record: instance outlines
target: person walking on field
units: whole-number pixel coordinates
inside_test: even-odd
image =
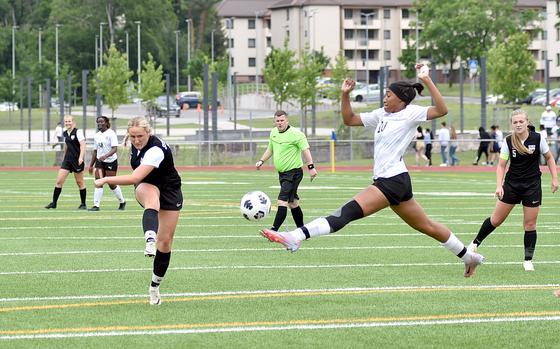
[[[146,245],[144,255],[148,257],[154,257],[152,278],[149,288],[149,300],[151,305],[159,305],[161,300],[159,287],[163,280],[169,266],[173,240],[181,209],[183,205],[183,198],[181,190],[181,179],[175,167],[171,150],[163,140],[151,134],[151,127],[145,117],[134,117],[128,121],[127,136],[124,143],[130,138],[132,143],[130,164],[133,169],[133,174],[103,177],[95,180],[96,187],[101,187],[105,184],[112,185],[134,185],[137,202],[144,208],[142,223]]]
[[[104,116],[100,116],[96,119],[98,130],[94,137],[94,146],[88,171],[91,175],[95,165],[95,180],[107,176],[115,176],[117,172],[118,168],[117,151],[118,141],[116,133],[111,129],[111,125],[108,117]],[[126,205],[120,186],[116,185],[109,185],[115,196],[119,202],[118,210],[124,210]],[[101,202],[103,195],[103,187],[96,187],[94,193],[94,205],[88,211],[99,211]]]
[[[441,127],[439,131],[438,139],[440,144],[442,161],[441,166],[448,166],[447,152],[447,148],[450,140],[450,134],[449,130],[446,125],[445,121],[441,123]]]
[[[483,263],[483,257],[477,253],[469,251],[457,237],[444,225],[430,219],[413,197],[411,180],[402,156],[415,136],[417,126],[423,122],[444,116],[448,110],[441,94],[429,76],[428,69],[421,64],[417,64],[418,77],[427,87],[434,101],[434,106],[424,107],[410,104],[415,97],[417,90],[420,94],[424,87],[419,83],[400,81],[390,84],[383,101],[385,106],[368,113],[355,114],[351,107],[349,94],[355,86],[353,79],[347,79],[342,83],[341,113],[345,125],[371,127],[375,134],[374,155],[373,184],[368,186],[328,217],[320,217],[301,227],[289,232],[277,232],[267,229],[262,229],[261,234],[270,241],[282,244],[287,250],[294,252],[299,249],[302,241],[318,236],[334,233],[353,221],[371,215],[389,206],[404,222],[413,228],[437,240],[452,253],[463,260],[465,267],[464,277],[469,277],[473,275],[477,266]]]
[[[539,125],[542,125],[546,131],[549,137],[552,133],[552,129],[556,124],[557,115],[556,114],[552,109],[551,105],[547,105],[544,112],[541,114],[540,123]]]
[[[416,166],[419,166],[419,161],[421,157],[424,161],[426,166],[428,166],[429,162],[429,161],[425,154],[424,153],[425,149],[424,136],[423,131],[421,126],[418,126],[415,138],[416,139],[415,144],[415,154]]]
[[[432,150],[433,144],[432,146],[432,141],[434,138],[432,133],[430,129],[426,128],[424,135],[425,151],[425,155],[428,160],[427,166],[432,166]]]
[[[554,194],[558,189],[558,182],[556,164],[543,135],[528,130],[529,119],[526,112],[519,109],[511,113],[512,134],[506,137],[502,145],[499,162],[496,172],[496,187],[495,194],[498,199],[492,215],[483,222],[476,237],[469,246],[469,250],[476,251],[483,241],[498,227],[504,222],[516,204],[522,203],[523,207],[524,244],[525,254],[523,266],[526,271],[533,271],[534,267],[532,261],[537,239],[536,227],[539,208],[542,202],[541,173],[539,166],[539,160],[542,154],[546,160],[551,176],[551,190]],[[506,167],[509,163],[509,166],[506,173]]]
[[[460,161],[456,154],[457,149],[458,145],[458,136],[456,130],[454,126],[450,126],[450,136],[449,151],[449,155],[451,162],[451,166],[453,166],[458,165]]]
[[[66,130],[63,132],[64,146],[63,150],[64,156],[62,163],[57,175],[55,187],[53,191],[52,200],[49,204],[44,207],[47,209],[56,209],[58,200],[61,193],[65,181],[70,173],[74,173],[74,177],[79,190],[81,203],[77,209],[86,209],[86,189],[83,172],[84,170],[85,142],[85,138],[82,132],[77,129],[72,115],[65,115],[63,119]]]
[[[256,164],[256,169],[259,170],[265,162],[272,156],[275,167],[279,174],[280,190],[277,203],[278,207],[273,225],[270,229],[274,231],[278,231],[285,220],[287,215],[287,209],[290,208],[296,227],[301,227],[304,223],[303,213],[299,204],[298,187],[303,177],[303,162],[301,156],[303,154],[310,176],[311,182],[317,175],[317,171],[313,163],[312,157],[306,137],[302,132],[294,128],[289,125],[288,116],[285,111],[279,110],[274,115],[274,122],[276,126],[270,133],[268,147],[260,159]]]

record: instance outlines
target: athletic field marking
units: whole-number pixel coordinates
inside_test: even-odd
[[[124,250],[85,250],[63,251],[26,252],[10,252],[0,253],[0,256],[8,256],[12,257],[21,256],[50,255],[60,255],[103,254],[123,254],[127,253],[138,254],[145,250],[126,249]],[[440,249],[443,247],[436,245],[414,246],[406,246],[402,245],[400,246],[348,246],[326,247],[316,247],[302,248],[302,250],[310,251],[351,250],[390,250],[403,249],[407,250],[414,249]],[[174,253],[182,252],[189,253],[203,253],[226,252],[262,252],[279,250],[278,246],[268,248],[222,248],[200,249],[173,249]],[[484,248],[522,248],[524,245],[484,245]],[[541,244],[538,248],[558,248],[560,245],[545,245]]]
[[[472,323],[492,323],[542,321],[560,321],[560,311],[544,311],[539,312],[486,313],[470,314],[450,314],[392,317],[384,317],[316,319],[274,321],[178,324],[131,326],[113,326],[70,328],[34,329],[26,330],[0,330],[0,339],[5,340],[30,339],[52,339],[86,337],[100,337],[134,335],[183,334],[232,332],[249,332],[328,329],[411,326],[422,326],[445,325]]]
[[[441,292],[458,291],[458,286],[446,288],[442,287],[438,288],[401,288],[353,289],[331,290],[307,290],[303,292],[297,291],[268,292],[254,293],[221,294],[207,295],[166,297],[164,302],[185,302],[235,300],[274,298],[299,297],[308,297],[340,295],[346,296],[351,295],[365,295],[385,293],[407,293],[430,292]],[[143,299],[121,300],[90,302],[80,302],[76,303],[36,305],[24,306],[0,307],[0,313],[31,311],[58,309],[78,308],[82,308],[136,304],[144,304],[148,302],[145,295]],[[538,290],[552,290],[554,286],[548,286],[544,287],[525,287],[521,288],[511,287],[502,287],[492,288],[486,287],[483,291],[503,291]],[[470,288],[467,286],[460,290],[474,291],[482,291],[478,288]]]
[[[346,292],[349,294],[353,292],[369,293],[380,292],[411,292],[416,291],[420,292],[427,291],[473,291],[477,290],[484,291],[490,290],[495,291],[510,290],[514,291],[525,290],[543,290],[554,289],[560,286],[560,284],[515,284],[511,285],[474,285],[470,286],[460,285],[437,285],[415,286],[396,286],[374,287],[331,288],[319,289],[289,289],[238,291],[202,292],[172,293],[161,294],[167,297],[192,297],[252,295],[259,294],[305,294],[309,293],[329,295],[332,292]],[[146,298],[146,293],[140,294],[100,295],[64,296],[38,297],[0,298],[0,303],[30,301],[65,300],[86,300],[109,299],[136,298]]]
[[[456,267],[463,264],[459,262],[452,263],[450,262],[442,262],[438,263],[373,263],[351,264],[335,264],[313,265],[231,265],[201,266],[169,267],[169,270],[207,271],[208,270],[248,270],[252,269],[259,270],[286,269],[330,269],[353,268],[379,268],[396,267],[400,268],[405,267],[434,267],[451,266]],[[68,269],[29,271],[4,271],[0,272],[0,276],[25,275],[57,274],[90,273],[118,273],[141,272],[152,271],[151,267],[147,268],[126,268],[104,269]],[[509,262],[485,262],[484,265],[495,265],[499,266],[510,265],[521,265],[521,261],[513,261]],[[540,261],[536,264],[540,265],[551,264],[560,264],[560,261]],[[279,250],[284,253],[286,252]]]

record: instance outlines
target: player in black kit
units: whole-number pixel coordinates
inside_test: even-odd
[[[52,202],[44,207],[48,209],[56,209],[58,200],[62,190],[63,185],[69,173],[73,172],[78,188],[79,186],[81,203],[78,209],[86,209],[86,189],[83,172],[84,172],[85,140],[84,134],[75,127],[75,123],[72,115],[66,115],[64,118],[64,126],[66,130],[63,132],[64,144],[64,157],[57,176],[55,187],[53,193]]]
[[[136,199],[144,209],[143,218],[143,227],[146,243],[145,256],[154,257],[152,281],[149,288],[150,304],[158,306],[161,302],[159,287],[168,268],[171,254],[171,248],[183,200],[181,189],[181,179],[175,167],[171,150],[165,142],[157,137],[152,135],[149,123],[144,117],[136,117],[129,120],[125,145],[129,137],[132,143],[131,150],[131,166],[134,170],[132,174],[99,178],[95,180],[95,185],[101,188],[104,184],[115,185],[135,185],[135,191]]]
[[[558,188],[558,182],[556,165],[552,154],[545,139],[538,133],[528,130],[529,121],[527,113],[520,109],[512,112],[511,116],[512,134],[506,137],[502,144],[498,166],[496,172],[497,185],[495,195],[499,199],[491,216],[484,221],[476,237],[469,246],[469,250],[477,250],[479,246],[490,233],[503,223],[515,205],[521,202],[523,206],[523,222],[525,233],[524,237],[525,257],[523,266],[526,271],[535,271],[532,261],[537,239],[536,225],[538,213],[542,198],[541,181],[541,172],[539,166],[539,161],[541,154],[545,158],[552,177],[551,184],[551,190],[554,194]],[[506,174],[506,166],[509,161],[509,168]]]

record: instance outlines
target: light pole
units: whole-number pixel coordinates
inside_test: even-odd
[[[39,28],[38,33],[38,59],[39,67],[41,67],[42,63],[42,44],[41,40],[42,28]],[[43,84],[39,83],[39,106],[42,107],[42,85]]]
[[[187,68],[189,63],[190,65],[191,51],[191,33],[190,29],[192,21],[192,19],[186,19],[187,27]],[[191,79],[190,70],[188,73],[187,90],[191,91]]]
[[[214,30],[212,30],[211,33],[211,62],[214,63]]]
[[[259,94],[259,29],[258,31],[259,25],[258,21],[259,19],[259,13],[257,10],[255,13],[255,48],[256,52],[255,59],[255,67],[256,71],[255,72],[256,94]]]
[[[232,57],[231,51],[232,47],[231,46],[231,31],[233,23],[233,18],[226,18],[226,27],[228,30],[228,67],[227,72],[228,100],[228,104],[227,102],[228,108],[229,120],[231,120],[232,98],[232,90],[231,67],[231,55]],[[236,130],[237,125],[234,122],[234,129]]]
[[[15,95],[15,91],[14,87],[13,82],[15,79],[15,57],[16,53],[15,44],[15,30],[19,27],[14,25],[13,27],[12,25],[12,95]],[[22,106],[21,106],[19,107],[24,107]]]
[[[134,23],[138,24],[137,25],[137,66],[138,86],[138,91],[141,92],[141,38],[140,40],[141,31],[140,29],[141,21],[135,21]]]
[[[416,37],[416,59],[415,63],[418,63],[419,61],[419,19],[418,15],[419,15],[418,9],[416,9],[416,23],[415,27]],[[420,81],[419,80],[417,76],[416,78],[416,82]]]
[[[127,65],[127,69],[131,68],[130,67],[129,62],[129,38],[128,31],[125,31],[126,41],[126,53]]]
[[[174,30],[175,36],[176,56],[176,93],[179,94],[179,53],[178,36],[179,32],[177,29],[175,32]]]
[[[368,27],[369,17],[375,16],[375,12],[367,13],[362,13],[361,11],[360,16],[365,17],[366,22],[365,23],[366,43],[366,96],[370,97],[369,96],[369,38]]]
[[[310,50],[313,51],[315,50],[315,20],[316,22],[315,14],[319,11],[315,9],[309,11],[308,20],[308,39],[310,46]],[[313,37],[311,34],[311,18],[313,18]]]
[[[95,38],[95,68],[97,71],[98,67],[99,60],[98,57],[98,43],[99,37],[96,33]]]
[[[99,24],[100,34],[99,39],[100,57],[100,62],[99,66],[102,67],[103,65],[103,25],[105,25],[108,23],[104,22],[100,22]]]
[[[56,91],[58,91],[59,70],[59,49],[58,45],[59,29],[62,25],[57,23],[55,26],[55,67],[56,87]]]

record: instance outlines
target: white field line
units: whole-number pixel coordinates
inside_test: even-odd
[[[373,287],[333,288],[309,289],[288,289],[231,291],[207,292],[167,293],[161,293],[166,297],[201,297],[224,296],[247,295],[286,294],[290,294],[297,293],[302,294],[313,293],[321,293],[368,292],[381,291],[379,292],[426,290],[432,290],[437,291],[441,290],[452,291],[479,290],[527,290],[560,287],[560,284],[503,284],[501,285],[474,285],[470,286],[460,285],[435,285],[413,286],[395,286]],[[139,294],[99,295],[61,296],[37,297],[0,298],[0,303],[27,301],[71,300],[93,300],[146,298],[146,293]]]
[[[10,252],[0,253],[0,257],[15,257],[28,256],[69,255],[104,254],[138,254],[144,251],[143,249],[125,249],[121,250],[84,250],[62,251],[16,252]],[[412,246],[396,245],[398,246],[347,246],[325,247],[315,247],[303,248],[300,250],[313,251],[326,251],[357,250],[408,250],[417,249],[421,250],[436,249],[440,249],[444,247],[436,245]],[[173,253],[193,253],[240,252],[254,252],[277,251],[282,251],[277,247],[271,247],[269,248],[222,248],[200,249],[173,249]],[[484,245],[484,249],[491,248],[523,248],[523,245]],[[539,244],[538,248],[560,248],[559,244],[552,245]]]
[[[94,331],[86,331],[79,333],[62,333],[22,335],[8,335],[0,336],[0,340],[45,339],[81,338],[88,337],[142,336],[181,334],[226,333],[237,332],[254,332],[287,331],[317,330],[338,329],[363,328],[420,326],[448,325],[465,324],[500,323],[527,322],[532,321],[556,321],[560,320],[560,316],[519,316],[519,317],[465,318],[445,320],[439,320],[372,322],[359,322],[353,323],[351,319],[347,319],[348,323],[339,323],[345,319],[335,319],[329,325],[328,320],[322,320],[323,324],[312,324],[316,321],[309,321],[311,324],[279,325],[245,326],[212,327],[212,324],[207,324],[207,328],[193,328],[162,330]],[[194,327],[185,323],[184,327]],[[299,320],[298,323],[306,322],[304,320]]]
[[[227,265],[205,266],[189,266],[179,267],[181,266],[169,267],[169,270],[207,271],[212,270],[268,270],[327,269],[380,268],[395,267],[400,268],[407,267],[434,267],[451,266],[456,267],[463,264],[459,262],[439,262],[437,263],[372,263],[350,264],[332,264],[310,265]],[[118,273],[141,272],[152,271],[151,267],[147,268],[126,268],[104,269],[66,269],[27,271],[4,271],[0,272],[0,276],[56,274],[101,273]],[[495,265],[499,266],[508,265],[521,265],[520,261],[504,262],[485,262],[485,265]],[[551,261],[539,261],[538,265],[551,264],[560,264],[559,260]]]

